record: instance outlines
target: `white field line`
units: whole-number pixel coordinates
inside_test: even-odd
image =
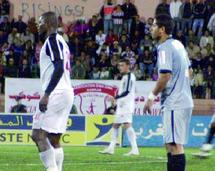
[[[70,163],[68,162],[64,163],[64,166],[72,166],[89,165],[93,165],[91,164],[98,165],[117,165],[134,164],[151,163],[164,163],[167,161],[165,160],[160,161],[152,160],[150,161],[132,161],[128,162],[130,161],[118,162],[109,162],[111,161],[105,162],[96,162],[98,163],[90,162],[82,162],[74,163],[70,162]],[[0,163],[0,166],[4,166],[8,167],[15,166],[40,166],[43,164],[37,163],[22,163],[18,164],[4,163]]]

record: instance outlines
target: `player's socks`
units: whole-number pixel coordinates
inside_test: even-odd
[[[55,157],[57,166],[58,167],[58,171],[62,171],[63,164],[64,158],[64,152],[62,147],[60,148],[56,148],[54,149],[55,153]]]
[[[172,156],[171,153],[167,153],[167,171],[174,171],[172,169],[171,156]]]
[[[57,169],[58,171],[55,158],[55,152],[53,148],[54,147],[49,147],[51,148],[43,152],[40,152],[40,154],[39,152],[40,158],[44,166],[47,170],[51,168],[54,170],[56,167],[56,171]]]
[[[131,144],[132,150],[133,151],[139,153],[136,141],[136,135],[134,130],[133,127],[128,127],[130,128],[126,128],[128,129],[126,130],[128,138]]]
[[[172,155],[171,160],[172,166],[172,170],[175,171],[185,171],[186,160],[185,159],[185,154],[180,154],[176,155]]]
[[[213,137],[215,133],[215,127],[211,127],[209,131],[209,133],[207,139],[207,144],[211,144],[213,139]]]
[[[113,150],[115,148],[117,141],[118,136],[119,128],[113,128],[112,136],[111,141],[108,148],[109,149]]]

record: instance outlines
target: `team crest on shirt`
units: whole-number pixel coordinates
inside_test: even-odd
[[[97,114],[104,114],[105,110],[110,106],[110,96],[114,97],[117,93],[118,88],[114,86],[107,85],[99,83],[87,83],[85,84],[81,84],[74,87],[75,98],[74,105],[75,105],[77,109],[79,114],[92,114],[90,115]]]

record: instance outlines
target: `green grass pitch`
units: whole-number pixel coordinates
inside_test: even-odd
[[[115,155],[103,155],[98,153],[99,150],[104,149],[101,147],[64,147],[65,154],[64,171],[166,171],[166,156],[164,148],[140,148],[140,156],[125,157],[122,155],[131,149],[126,148],[117,148]],[[36,148],[33,146],[14,146],[0,145],[0,171],[44,171],[37,152]],[[198,152],[198,149],[186,149],[187,161],[187,171],[215,171],[215,152],[210,158],[204,159],[200,159],[196,158],[191,155],[194,152]]]

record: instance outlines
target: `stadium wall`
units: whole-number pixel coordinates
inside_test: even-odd
[[[57,0],[36,0],[38,1],[32,0],[10,0],[10,1],[12,5],[11,16],[15,16],[22,15],[25,21],[29,19],[30,17],[34,17],[38,18],[43,12],[48,11],[54,11],[58,14],[62,16],[65,22],[71,21],[75,19],[86,18],[86,19],[90,17],[95,14],[99,13],[99,11],[104,2],[103,0],[65,0],[61,1]],[[133,0],[138,9],[140,16],[149,17],[154,15],[155,8],[160,0]],[[117,3],[122,3],[123,0],[117,0]]]

